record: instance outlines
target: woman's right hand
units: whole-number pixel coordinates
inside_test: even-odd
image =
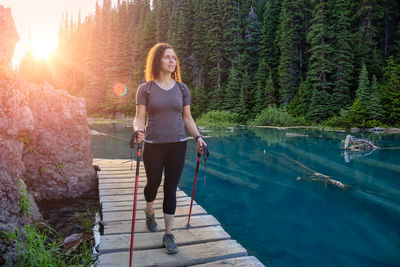
[[[139,129],[137,132],[137,140],[136,138],[137,143],[142,143],[140,142],[144,141],[145,136],[144,133],[145,131],[143,129]]]

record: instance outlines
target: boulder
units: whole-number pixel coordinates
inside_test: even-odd
[[[90,152],[90,135],[87,123],[85,102],[83,98],[72,97],[65,91],[55,89],[49,84],[36,85],[25,81],[17,76],[9,67],[15,44],[18,40],[10,10],[0,6],[0,182],[0,223],[8,225],[18,225],[41,218],[36,206],[35,201],[46,199],[74,198],[96,190],[96,182],[95,171],[92,165],[93,159]],[[28,220],[20,211],[20,185],[27,190],[27,196],[32,203],[32,215]]]
[[[30,191],[37,200],[52,199],[75,198],[94,190],[96,186],[95,171],[92,165],[93,159],[90,150],[90,132],[87,123],[85,99],[74,97],[64,90],[56,90],[49,84],[26,87],[28,92],[28,105],[33,115],[34,131],[28,136],[29,141],[24,145],[23,161],[25,168],[24,179]]]
[[[0,5],[0,65],[7,66],[11,65],[11,61],[14,51],[15,45],[19,40],[19,36],[16,30],[12,16],[10,8],[5,8]]]
[[[0,77],[0,148],[0,181],[0,223],[10,224],[19,224],[24,221],[19,212],[19,203],[20,197],[18,181],[23,175],[25,171],[25,167],[22,160],[24,141],[23,136],[29,135],[33,130],[33,117],[31,112],[27,105],[27,101],[24,92],[18,89],[16,85],[16,81]]]

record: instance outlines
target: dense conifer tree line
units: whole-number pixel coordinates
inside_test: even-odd
[[[35,73],[29,70],[34,60],[31,54],[27,53],[20,66],[20,74],[36,82],[47,80],[59,88],[67,89],[71,94],[86,98],[89,115],[120,112],[132,115],[135,111],[135,96],[138,85],[144,81],[144,66],[147,52],[156,42],[168,42],[175,48],[181,64],[183,81],[190,87],[192,95],[192,112],[195,117],[212,110],[226,110],[236,113],[242,122],[252,119],[270,105],[275,105],[288,111],[292,116],[302,117],[308,121],[317,122],[345,114],[365,126],[377,126],[380,122],[392,125],[400,124],[400,3],[395,0],[376,1],[372,0],[163,0],[105,0],[97,4],[95,13],[85,18],[74,19],[65,14],[60,27],[59,45],[49,64],[35,63],[42,71]],[[122,97],[115,94],[113,88],[120,82],[128,88],[127,94]]]

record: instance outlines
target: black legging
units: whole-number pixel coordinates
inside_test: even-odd
[[[156,144],[144,143],[143,159],[147,177],[147,183],[144,189],[145,198],[147,202],[151,202],[155,200],[159,186],[161,182],[163,168],[165,167],[165,174],[163,192],[164,190],[163,212],[167,214],[175,214],[176,204],[176,191],[182,172],[184,164],[187,144],[185,140],[184,142],[172,143]]]

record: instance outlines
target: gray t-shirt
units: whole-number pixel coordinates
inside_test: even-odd
[[[145,136],[145,142],[150,143],[169,143],[186,141],[185,127],[182,115],[182,107],[190,104],[190,92],[186,84],[180,83],[183,90],[181,90],[177,82],[175,83],[174,87],[168,90],[165,90],[158,86],[155,82],[151,82],[151,90],[146,82],[139,86],[136,97],[136,105],[146,105],[148,115]]]

